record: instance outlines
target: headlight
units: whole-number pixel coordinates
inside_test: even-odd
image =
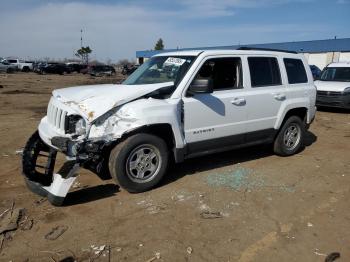
[[[82,118],[76,122],[75,129],[76,132],[74,132],[78,135],[82,135],[86,134],[86,123],[84,119]]]
[[[86,123],[84,119],[81,116],[77,115],[70,115],[66,117],[65,126],[65,133],[68,134],[73,134],[82,135],[86,134]]]

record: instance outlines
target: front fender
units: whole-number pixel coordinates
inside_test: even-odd
[[[137,100],[121,106],[119,110],[111,115],[101,123],[95,123],[90,127],[89,138],[91,140],[104,140],[108,142],[120,139],[123,136],[141,128],[167,124],[170,126],[172,131],[176,148],[184,148],[184,138],[181,129],[181,107],[179,100],[165,101],[166,100],[148,98],[146,99]]]

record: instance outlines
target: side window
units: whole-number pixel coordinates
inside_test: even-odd
[[[303,64],[302,60],[298,59],[293,59],[285,58],[284,61],[288,78],[289,85],[290,84],[307,83],[308,81],[304,65]]]
[[[248,62],[250,71],[251,83],[252,87],[258,87],[278,85],[282,85],[280,72],[278,62],[276,58],[272,57],[249,57]]]
[[[210,59],[205,62],[200,69],[196,75],[195,79],[207,79],[213,82],[213,90],[234,89],[238,89],[243,88],[242,83],[242,64],[240,58],[213,58],[215,59]]]

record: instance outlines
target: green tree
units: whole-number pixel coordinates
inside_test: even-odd
[[[162,38],[160,38],[157,42],[154,48],[156,50],[163,50],[164,48],[164,44]]]
[[[85,47],[82,47],[78,50],[77,51],[75,55],[81,59],[84,63],[88,64],[89,60],[89,54],[92,53],[92,48],[91,50],[89,46]]]

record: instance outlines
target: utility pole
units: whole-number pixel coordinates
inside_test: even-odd
[[[81,42],[81,49],[83,45],[83,30],[82,29],[80,30],[81,34],[81,40],[80,38]]]

